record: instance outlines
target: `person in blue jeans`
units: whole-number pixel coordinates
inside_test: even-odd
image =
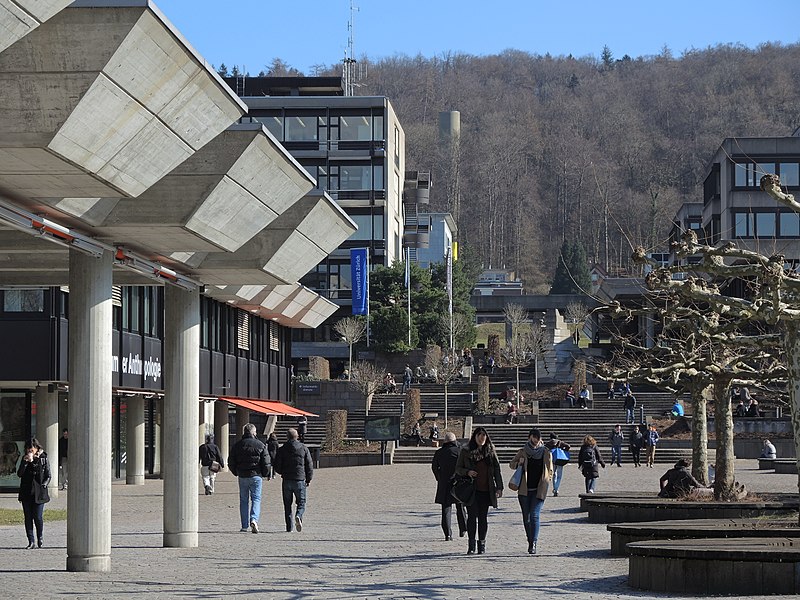
[[[518,500],[521,508],[528,546],[528,554],[536,554],[540,527],[540,516],[542,507],[547,496],[549,484],[553,476],[553,461],[551,451],[542,443],[540,429],[534,428],[529,431],[527,443],[516,454],[510,463],[512,469],[522,468],[522,474],[518,490]]]
[[[244,426],[242,438],[232,447],[229,457],[228,466],[232,474],[238,477],[240,504],[241,531],[251,531],[255,534],[259,533],[258,523],[260,516],[262,485],[262,478],[270,476],[271,463],[266,445],[256,438],[256,427],[249,422]]]
[[[563,476],[563,468],[568,460],[560,459],[556,459],[554,455],[553,466],[554,464],[553,480],[553,496],[557,498],[559,489]],[[545,442],[545,446],[553,453],[556,448],[560,448],[568,453],[570,449],[570,445],[560,440],[556,433],[551,433],[549,441]]]
[[[621,425],[617,423],[609,436],[609,440],[611,445],[611,462],[612,466],[616,462],[617,466],[621,468],[621,457],[624,440],[624,435],[621,429]]]
[[[303,518],[306,506],[307,488],[313,476],[313,462],[308,448],[298,440],[298,432],[290,427],[287,432],[287,441],[277,450],[274,468],[282,477],[282,497],[284,506],[286,531],[291,532],[294,526],[299,533],[303,530]],[[292,502],[296,503],[296,511],[293,520],[292,515]]]
[[[605,463],[596,445],[596,441],[591,435],[587,435],[584,440],[578,455],[578,467],[584,476],[586,493],[593,494],[595,491],[597,478],[599,477],[599,467],[605,468]]]

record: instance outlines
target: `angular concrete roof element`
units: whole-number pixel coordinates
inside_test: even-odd
[[[0,53],[0,152],[0,183],[29,197],[106,197],[139,195],[244,114],[246,107],[149,2],[96,2],[94,6],[80,2],[59,13]]]
[[[234,253],[220,253],[196,254],[189,257],[172,257],[193,268],[203,281],[217,285],[255,283],[272,284],[291,283],[299,280],[357,230],[357,226],[327,194],[318,190],[311,190],[308,194],[271,223]],[[247,274],[258,274],[255,278]]]
[[[314,187],[314,180],[259,123],[234,126],[219,135],[162,179],[136,198],[68,198],[42,202],[92,225],[92,233],[99,239],[112,243],[130,239],[137,247],[164,255],[181,252],[235,251],[291,207]]]
[[[72,0],[0,0],[0,52],[35,29],[42,23],[70,4]]]

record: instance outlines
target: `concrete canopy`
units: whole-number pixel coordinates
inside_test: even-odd
[[[70,4],[72,0],[0,0],[0,52],[35,29],[42,23],[47,20]]]
[[[246,108],[203,59],[192,49],[155,6],[145,0],[118,2],[76,2],[0,52],[0,155],[0,184],[29,198],[96,198],[139,195],[246,113]]]

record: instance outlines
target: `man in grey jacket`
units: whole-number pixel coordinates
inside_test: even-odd
[[[262,485],[262,478],[269,476],[271,463],[266,446],[256,436],[256,427],[248,422],[243,429],[243,436],[231,449],[228,466],[232,474],[238,477],[240,501],[241,531],[248,531],[248,525],[253,534],[259,533],[258,524],[260,512]]]
[[[302,519],[305,511],[307,493],[306,489],[313,477],[313,465],[310,452],[306,446],[298,440],[298,431],[290,427],[287,432],[287,440],[277,451],[274,465],[275,471],[282,475],[282,494],[285,514],[286,532],[292,532],[294,524],[298,532],[302,531],[303,525]],[[296,504],[296,510],[293,521],[292,516],[292,508],[293,500]]]

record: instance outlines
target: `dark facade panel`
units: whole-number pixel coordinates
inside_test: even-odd
[[[241,397],[250,397],[248,385],[249,381],[249,377],[248,360],[245,358],[237,357],[236,361],[237,385],[236,383],[237,391],[237,395]]]
[[[224,357],[224,362],[225,368],[224,373],[224,377],[226,389],[223,393],[226,395],[235,396],[239,396],[237,372],[237,360],[235,356],[225,354]]]
[[[288,375],[288,368],[281,366],[278,369],[278,394],[275,398],[283,401],[288,399],[289,396],[288,391],[289,390],[288,385],[289,376]]]
[[[0,321],[0,349],[0,369],[2,373],[2,378],[8,380],[54,380],[56,375],[52,366],[48,349],[54,347],[53,331],[48,320],[43,319],[33,320],[19,320]]]
[[[208,350],[200,349],[199,364],[200,378],[199,393],[202,395],[212,395],[211,386],[211,354]]]
[[[265,363],[259,363],[259,398],[269,398],[269,364]]]
[[[248,383],[248,397],[258,397],[259,391],[259,363],[254,360],[247,361]]]
[[[269,384],[269,399],[279,399],[279,385],[278,383],[279,369],[278,365],[270,364],[269,367],[270,371]]]
[[[213,395],[228,395],[231,393],[227,388],[227,384],[225,380],[225,366],[224,355],[219,352],[211,351],[211,388],[210,393]]]

